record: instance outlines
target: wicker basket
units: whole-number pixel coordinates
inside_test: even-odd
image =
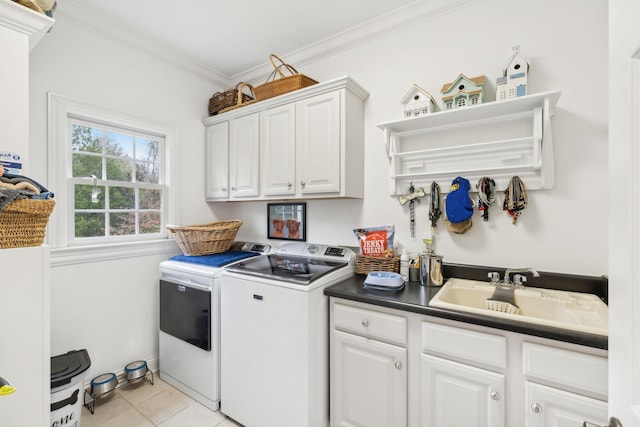
[[[228,250],[233,242],[238,231],[242,225],[242,221],[238,220],[227,220],[207,224],[184,226],[179,226],[167,225],[174,239],[178,244],[185,255],[203,255],[224,252]]]
[[[247,101],[244,97],[247,95],[243,91],[245,87],[249,88],[249,89],[254,97],[253,88],[251,84],[242,82],[238,85],[237,89],[237,97],[236,95],[237,102],[233,105],[227,107],[219,111],[218,114],[221,114],[244,106],[250,104],[257,102],[257,99],[253,99],[251,96]]]
[[[255,99],[254,98],[253,94],[247,94],[242,92],[242,87],[247,83],[240,82],[234,89],[230,89],[223,92],[217,92],[210,98],[209,102],[208,111],[210,116],[219,114],[222,110],[242,102],[247,102]]]
[[[253,91],[258,101],[264,100],[319,83],[303,74],[298,73],[293,67],[285,63],[278,57],[274,54],[270,54],[270,61],[274,68],[264,84],[255,87]],[[285,76],[283,69],[292,75]],[[280,61],[278,66],[274,60]],[[276,79],[277,74],[281,77]]]
[[[355,273],[360,274],[367,274],[373,271],[384,271],[399,272],[399,257],[395,257],[391,258],[387,257],[372,257],[360,255],[356,255]]]
[[[15,200],[4,208],[0,213],[0,248],[10,248],[39,246],[43,244],[45,235],[45,230],[49,220],[49,217],[55,205],[54,199],[20,199]]]

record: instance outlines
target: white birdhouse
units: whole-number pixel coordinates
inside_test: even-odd
[[[527,95],[527,82],[530,63],[527,58],[520,54],[519,47],[514,47],[515,53],[503,71],[503,75],[496,80],[496,100],[499,101]]]
[[[401,101],[403,116],[406,118],[425,115],[434,112],[436,109],[436,104],[433,97],[426,91],[416,84],[414,84]]]

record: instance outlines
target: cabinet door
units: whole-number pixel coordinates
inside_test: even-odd
[[[206,200],[225,199],[229,197],[229,176],[228,172],[229,158],[229,126],[227,121],[206,127],[205,142],[205,194]]]
[[[421,357],[420,404],[420,427],[505,427],[505,382],[504,375],[482,369],[428,355],[422,353]]]
[[[287,195],[294,195],[296,190],[295,161],[295,104],[283,105],[260,113],[260,157],[262,194],[266,196]]]
[[[609,425],[607,414],[608,410],[606,402],[557,389],[529,382],[525,382],[525,389],[526,400],[525,427],[582,427],[585,421],[600,425]]]
[[[337,91],[319,95],[298,102],[296,110],[298,151],[297,155],[298,175],[301,194],[332,193],[339,193],[341,189],[341,161],[343,161],[341,152],[343,135],[343,129],[341,123],[341,91]]]
[[[0,351],[0,376],[6,379],[17,390],[12,394],[0,396],[0,426],[46,426],[50,425],[50,310],[49,285],[49,249],[44,246],[11,249],[0,249],[0,265],[4,266],[0,288],[0,297],[3,320],[0,324],[0,337],[2,341],[2,351]]]
[[[395,427],[407,425],[407,349],[359,336],[334,330],[332,338],[331,365],[331,417],[333,426],[368,427]]]
[[[257,113],[231,120],[229,124],[229,148],[230,196],[231,199],[249,197],[257,197],[259,193],[258,181],[259,173],[259,116]]]

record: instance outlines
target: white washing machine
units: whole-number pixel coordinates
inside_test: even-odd
[[[221,283],[221,365],[221,412],[248,427],[326,427],[329,422],[329,335],[328,299],[324,294],[324,288],[353,275],[355,254],[348,248],[295,242],[286,244],[272,254],[253,258],[234,264],[223,271]]]
[[[200,256],[178,255],[160,263],[160,280],[159,371],[162,379],[211,409],[218,410],[220,406],[220,276],[225,267],[249,258],[267,254],[272,247],[267,244],[248,242],[234,242],[229,251],[223,253]]]

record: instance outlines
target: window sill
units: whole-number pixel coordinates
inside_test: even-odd
[[[180,251],[175,241],[168,239],[150,241],[110,244],[95,246],[84,246],[61,248],[56,249],[52,248],[50,252],[51,267],[70,265],[119,259],[162,254],[169,256]]]

